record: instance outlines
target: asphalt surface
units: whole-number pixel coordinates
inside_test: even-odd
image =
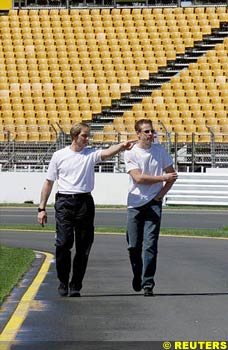
[[[164,208],[163,210],[162,227],[167,228],[189,228],[210,229],[219,228],[224,226],[228,226],[227,214],[227,210],[222,209],[214,210],[209,209],[207,210],[175,209],[168,209]],[[0,207],[0,224],[36,224],[37,208],[22,208]],[[115,210],[109,209],[96,209],[95,226],[114,227],[126,227],[126,210],[124,209]],[[48,207],[48,223],[54,224],[54,209]]]
[[[29,312],[16,337],[17,343],[11,345],[10,349],[29,350],[61,349],[65,350],[72,349],[152,349],[147,341],[204,340],[221,340],[228,339],[228,287],[227,258],[228,240],[164,237],[160,237],[159,246],[158,265],[156,279],[155,296],[151,298],[145,298],[142,293],[135,293],[131,287],[131,281],[132,275],[129,264],[125,239],[124,235],[96,235],[95,240],[91,253],[82,291],[82,298],[60,298],[57,293],[58,284],[53,260],[50,269],[30,306]],[[43,251],[54,253],[54,233],[40,232],[26,232],[0,231],[0,243],[4,245],[21,246]],[[179,218],[176,226],[185,214],[185,227],[194,224],[196,228],[199,222],[200,227],[210,228],[212,222],[219,227],[226,224],[225,212],[212,212],[202,215],[177,211],[175,215]],[[24,282],[20,287],[15,290],[12,297],[5,304],[1,314],[0,325],[4,323],[12,310],[20,300]],[[9,213],[1,211],[1,222],[9,221],[21,217],[27,222],[32,218],[32,214],[27,211],[16,211],[13,215],[14,219],[9,219]],[[102,211],[101,216],[96,218],[101,223],[107,219]],[[119,220],[123,212],[118,210]]]

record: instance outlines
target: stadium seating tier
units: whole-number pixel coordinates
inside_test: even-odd
[[[2,131],[11,133],[18,141],[44,141],[54,141],[56,137],[56,126],[68,133],[73,122],[82,120],[90,122],[106,108],[112,106],[113,101],[120,100],[123,95],[131,93],[132,88],[139,87],[141,81],[149,80],[150,75],[158,72],[160,67],[166,67],[170,61],[175,61],[177,55],[194,46],[195,41],[202,40],[204,35],[211,34],[212,28],[219,28],[220,22],[227,21],[228,17],[226,7],[173,8],[159,8],[72,9],[10,10],[8,16],[0,16],[0,62],[1,74],[0,81],[1,119]],[[130,130],[135,120],[147,116],[152,117],[155,123],[162,122],[165,129],[180,133],[186,130],[186,126],[195,126],[197,131],[201,130],[198,126],[211,127],[225,124],[228,102],[226,97],[228,69],[228,43],[226,38],[223,43],[218,44],[203,57],[199,57],[197,62],[189,65],[189,69],[182,71],[168,83],[164,84],[161,89],[152,92],[150,101],[143,100],[141,106],[135,105],[131,111],[124,111],[121,123],[117,123],[114,131],[124,133]],[[116,137],[111,137],[96,138],[107,142],[116,142]],[[41,130],[40,125],[48,126],[48,131]],[[206,140],[202,137],[199,141]],[[189,122],[194,120],[194,124]]]

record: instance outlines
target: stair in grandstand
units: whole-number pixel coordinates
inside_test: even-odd
[[[102,122],[111,122],[115,116],[122,116],[125,110],[130,110],[135,103],[140,103],[145,96],[150,96],[153,90],[161,88],[162,84],[170,81],[171,78],[179,74],[182,69],[187,69],[190,63],[197,61],[198,57],[205,55],[208,50],[214,49],[215,45],[223,42],[224,38],[228,36],[228,22],[222,22],[219,29],[213,29],[211,35],[204,35],[204,40],[199,42],[195,42],[194,48],[187,48],[184,54],[178,54],[175,61],[169,61],[166,67],[160,67],[158,73],[154,73],[150,74],[149,80],[142,80],[140,86],[132,88],[131,93],[127,93],[123,94],[120,101],[114,101],[111,107],[104,109],[102,113],[94,117],[94,122],[90,125],[95,129],[99,129],[99,125],[103,126]]]

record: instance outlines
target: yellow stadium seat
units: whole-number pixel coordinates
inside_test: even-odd
[[[211,20],[218,20],[218,16],[216,12],[216,8],[214,7],[206,7],[205,11],[208,19],[210,23]]]
[[[156,111],[152,110],[148,111],[145,111],[145,117],[152,120],[156,118]]]
[[[206,122],[206,118],[205,120],[203,113],[200,111],[196,111],[198,112],[192,113],[192,117],[194,120],[195,125],[198,126],[203,126],[201,125],[205,126]]]
[[[180,114],[179,110],[175,109],[171,110],[168,109],[168,115],[172,122],[172,119],[177,118],[179,118]]]
[[[171,124],[174,126],[175,125],[182,125],[182,119],[179,117],[173,117],[171,120]]]
[[[11,124],[7,125],[4,125],[4,130],[6,133],[6,137],[7,141],[9,139],[10,141],[14,140],[16,135],[15,130],[15,126]]]
[[[216,115],[217,120],[219,125],[221,126],[228,125],[228,122],[226,113],[223,114],[225,115]]]
[[[223,142],[223,135],[221,134],[220,127],[219,125],[214,125],[209,127],[211,132],[213,133],[215,143],[216,142]]]
[[[47,132],[48,131],[49,133],[50,129],[50,125],[49,127],[47,124],[38,124],[38,129],[40,133],[43,132]]]
[[[101,103],[99,102],[93,102],[92,104],[91,102],[91,107],[92,113],[96,114],[101,113],[102,109]]]
[[[37,121],[36,117],[35,119],[35,114],[28,116],[24,115],[24,119],[27,126],[32,125],[36,125]]]
[[[208,130],[205,126],[198,126],[196,132],[197,130],[198,136],[198,142],[206,142],[206,143],[210,142],[211,139],[210,134]]]
[[[195,133],[196,132],[196,128],[197,128],[195,124],[186,124],[185,127],[185,132],[188,133]]]
[[[223,138],[223,142],[228,142],[228,125],[226,125],[228,124],[224,125],[221,127],[221,131]]]
[[[136,110],[138,111],[134,111],[134,119],[137,120],[145,118],[146,112],[145,110]],[[127,121],[128,123],[128,120]]]
[[[102,144],[104,141],[104,136],[102,131],[100,132],[94,132],[92,137],[93,143],[97,144],[96,143]]]
[[[186,136],[185,131],[183,125],[179,124],[181,125],[175,124],[177,125],[172,126],[172,131],[177,134],[177,142],[186,142]]]
[[[114,131],[114,125],[112,124],[106,124],[105,126],[104,124],[103,131],[105,133],[113,133]]]
[[[123,114],[123,119],[125,126],[130,125],[134,125],[135,121],[134,113],[132,110],[127,110],[129,111],[125,111]]]
[[[121,133],[122,134],[126,133],[125,132],[125,128],[124,124],[116,124],[114,127],[114,131],[119,134]]]
[[[39,141],[42,142],[50,142],[51,140],[51,135],[50,131],[41,131],[43,132],[39,132]]]
[[[23,111],[24,117],[25,119],[32,118],[33,118],[35,114],[34,110],[25,110]]]
[[[177,94],[174,98],[175,98],[175,102],[178,106],[179,105],[183,103],[185,104],[187,101],[187,100],[186,96],[182,95],[178,96]]]
[[[51,111],[53,112],[49,112],[47,113],[48,123],[50,125],[54,125],[59,124],[59,118],[57,114],[57,112],[55,112]]]
[[[120,99],[121,95],[120,85],[117,83],[112,83],[111,85],[110,83],[109,89],[110,93],[110,97],[115,100],[116,98],[116,100]]]
[[[16,132],[21,132],[19,131],[23,132],[27,132],[27,126],[24,124],[26,123],[22,124],[15,124],[15,128]]]
[[[74,111],[70,111],[69,117],[71,120],[72,124],[74,124],[82,121],[82,118],[79,110],[72,110]]]
[[[56,109],[56,104],[54,103],[50,103],[46,104],[46,110],[49,111],[55,111]]]
[[[103,141],[109,143],[116,143],[117,141],[117,135],[114,131],[111,133],[105,133],[104,131],[103,137]]]
[[[206,115],[205,119],[206,121],[206,125],[209,127],[213,127],[218,125],[218,121],[216,117],[207,117]]]
[[[17,131],[15,135],[15,138],[17,142],[27,142],[28,140],[28,135],[27,131]]]
[[[14,123],[13,114],[11,110],[9,111],[2,111],[2,113],[1,114],[3,123],[7,125],[8,124],[12,124]]]
[[[118,133],[117,142],[126,142],[128,140],[127,133],[124,131],[122,131]]]
[[[132,126],[128,126],[126,131],[127,133],[127,140],[132,140],[133,138],[133,140],[137,137],[136,134],[133,124]]]
[[[20,117],[17,117],[14,113],[14,121],[16,126],[21,125],[25,125],[26,124],[25,121],[26,121],[24,117],[24,115]]]
[[[69,118],[60,118],[59,120],[59,124],[65,133],[66,131],[68,134],[72,126],[71,121],[71,119]]]

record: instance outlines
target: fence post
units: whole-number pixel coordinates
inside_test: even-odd
[[[195,168],[195,133],[192,133],[192,156],[191,154],[192,162],[192,172],[194,172]]]
[[[178,170],[177,168],[178,166],[177,160],[177,156],[178,146],[177,148],[178,140],[178,135],[176,132],[174,135],[174,147],[175,161],[175,169]]]
[[[169,154],[170,152],[170,150],[171,146],[170,148],[171,140],[171,133],[169,130],[167,133],[167,150]]]
[[[211,147],[211,167],[214,168],[216,167],[215,154],[215,136],[213,131],[211,129],[210,131],[210,135],[211,143],[210,141]]]
[[[120,169],[121,160],[121,156],[120,151],[117,155],[117,168]],[[117,135],[117,140],[119,144],[121,141],[121,135],[119,132]]]

